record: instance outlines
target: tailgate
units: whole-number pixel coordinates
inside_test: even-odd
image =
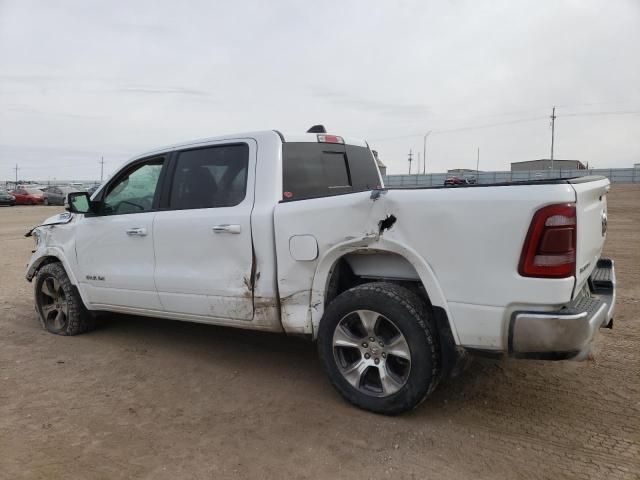
[[[584,177],[569,181],[576,193],[577,236],[576,245],[576,286],[574,290],[574,295],[580,292],[595,267],[601,255],[605,239],[607,224],[607,206],[606,195],[609,190],[610,181],[604,177]]]

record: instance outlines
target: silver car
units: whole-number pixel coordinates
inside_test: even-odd
[[[68,195],[70,193],[81,191],[84,191],[81,189],[76,187],[64,186],[51,186],[44,189],[43,201],[44,205],[64,205]]]

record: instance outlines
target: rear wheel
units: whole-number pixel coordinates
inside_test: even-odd
[[[40,269],[35,282],[35,293],[36,309],[43,327],[50,332],[59,335],[76,335],[92,329],[94,325],[94,319],[84,306],[77,292],[72,285],[64,269],[60,263],[50,263]]]
[[[320,326],[318,337],[318,346],[321,360],[333,385],[350,402],[364,409],[383,414],[396,414],[412,409],[423,401],[435,388],[438,379],[440,359],[438,345],[429,320],[429,315],[423,301],[416,294],[405,288],[391,283],[370,283],[353,288],[341,294],[327,307]]]
[[[47,206],[49,205],[49,201],[46,197],[43,202],[44,205]]]

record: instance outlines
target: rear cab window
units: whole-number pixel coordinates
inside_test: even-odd
[[[369,148],[360,146],[338,144],[303,142],[288,142],[283,144],[283,201],[288,201],[322,197],[371,190],[380,187],[380,179],[374,158]]]

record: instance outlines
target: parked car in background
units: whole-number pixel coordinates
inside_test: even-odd
[[[93,185],[87,189],[87,193],[91,196],[95,193],[100,186],[101,185]]]
[[[15,205],[16,201],[15,197],[7,191],[3,189],[0,189],[0,205],[4,205],[13,206]]]
[[[52,186],[48,187],[44,190],[43,201],[44,205],[64,205],[67,197],[69,193],[76,192],[85,191],[81,187],[73,186]]]
[[[466,176],[465,179],[467,184],[477,184],[477,180],[476,176]]]
[[[444,184],[445,186],[456,185],[463,185],[467,184],[466,180],[462,178],[455,176],[451,176],[446,178]]]
[[[475,176],[462,177],[454,176],[450,176],[445,179],[444,186],[451,185],[461,185],[476,184],[477,180]]]
[[[43,203],[43,194],[42,190],[33,188],[18,188],[10,193],[15,197],[15,203],[19,205],[34,205]]]

